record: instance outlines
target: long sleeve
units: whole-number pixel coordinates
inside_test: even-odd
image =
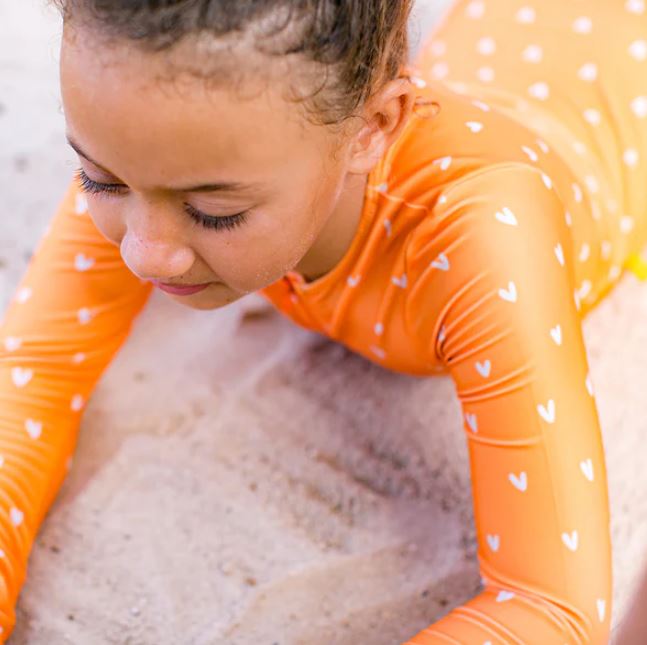
[[[408,248],[409,273],[416,276],[408,302],[409,319],[429,356],[445,364],[454,381],[461,407],[469,454],[479,563],[484,585],[482,592],[412,638],[406,645],[464,644],[469,645],[538,645],[599,644],[608,643],[611,607],[611,554],[606,473],[599,421],[582,332],[579,299],[585,293],[574,284],[573,253],[568,230],[569,218],[550,178],[526,164],[506,163],[473,174],[447,189],[426,231],[422,228]]]
[[[0,624],[2,641],[8,637],[15,623],[15,603],[25,578],[29,553],[36,534],[66,475],[76,443],[83,409],[98,379],[128,335],[133,320],[146,302],[152,286],[136,278],[121,260],[118,247],[107,241],[95,227],[76,183],[72,182],[46,233],[35,252],[0,325]]]

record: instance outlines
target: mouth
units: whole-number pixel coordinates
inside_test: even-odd
[[[190,295],[206,289],[211,283],[206,283],[194,285],[177,285],[160,282],[155,280],[151,280],[153,285],[166,292],[177,295]]]

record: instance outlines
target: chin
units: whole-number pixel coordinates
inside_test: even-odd
[[[182,296],[165,293],[172,300],[186,307],[197,310],[215,310],[226,306],[242,298],[245,294],[239,294],[229,290],[224,294],[213,293],[208,289],[202,292],[187,296]]]

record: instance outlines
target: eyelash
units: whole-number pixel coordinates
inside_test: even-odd
[[[188,203],[184,204],[185,211],[191,218],[193,223],[198,224],[208,229],[222,230],[223,229],[231,230],[245,223],[247,219],[247,211],[235,215],[216,217],[209,216],[196,209]],[[82,191],[91,194],[111,194],[118,193],[123,186],[116,184],[107,184],[96,182],[88,177],[82,168],[76,169],[77,180]]]

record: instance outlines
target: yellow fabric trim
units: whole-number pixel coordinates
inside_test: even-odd
[[[632,271],[640,280],[647,281],[647,260],[643,259],[641,255],[637,253],[632,253],[628,258],[624,267]]]

